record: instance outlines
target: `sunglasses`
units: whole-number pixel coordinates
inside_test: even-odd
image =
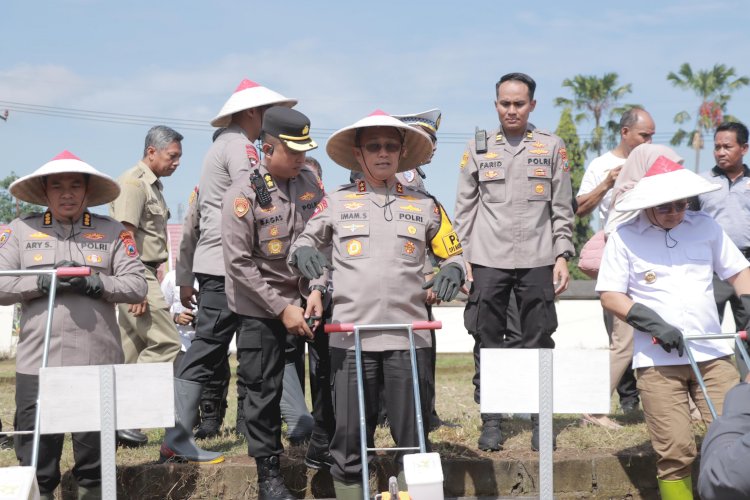
[[[662,214],[667,214],[673,211],[676,213],[679,213],[685,211],[688,205],[687,200],[681,200],[656,206],[655,209],[656,212]]]
[[[370,153],[377,153],[381,151],[381,149],[385,149],[386,152],[390,153],[394,153],[400,151],[403,146],[399,143],[391,142],[387,142],[383,144],[379,143],[368,143],[363,146],[366,151]]]

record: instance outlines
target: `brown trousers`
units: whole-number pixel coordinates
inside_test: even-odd
[[[697,450],[693,431],[689,405],[689,397],[693,398],[707,426],[713,420],[707,404],[691,366],[685,365],[661,366],[641,368],[636,370],[637,384],[652,445],[657,454],[657,477],[662,480],[676,480],[691,476],[691,466],[697,455]],[[697,363],[703,378],[711,400],[718,414],[722,412],[725,393],[739,382],[738,372],[727,356],[718,359]]]

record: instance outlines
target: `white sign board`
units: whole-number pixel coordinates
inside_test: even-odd
[[[539,413],[539,349],[488,349],[481,349],[480,393],[482,413]],[[609,350],[601,349],[592,350],[574,349],[553,350],[553,413],[610,413],[609,367]]]
[[[9,467],[0,468],[0,500],[38,500],[40,496],[36,480],[35,469],[31,467],[13,466]]]
[[[101,427],[100,403],[100,366],[81,366],[77,367],[49,367],[39,370],[41,434],[99,431]],[[169,363],[144,363],[140,364],[114,365],[115,377],[115,400],[116,414],[115,421],[117,429],[169,428],[174,426],[173,364]]]

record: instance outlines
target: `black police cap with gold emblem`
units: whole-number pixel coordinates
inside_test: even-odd
[[[302,113],[293,109],[281,106],[274,106],[265,111],[262,124],[262,132],[277,138],[283,142],[291,149],[295,151],[308,151],[317,148],[316,142],[312,140],[309,134],[310,130],[310,120]]]

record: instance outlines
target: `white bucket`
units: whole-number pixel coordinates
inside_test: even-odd
[[[419,453],[417,454],[408,454],[403,457],[405,477],[409,494],[412,500],[444,500],[443,487],[443,475],[440,457],[438,453]]]

